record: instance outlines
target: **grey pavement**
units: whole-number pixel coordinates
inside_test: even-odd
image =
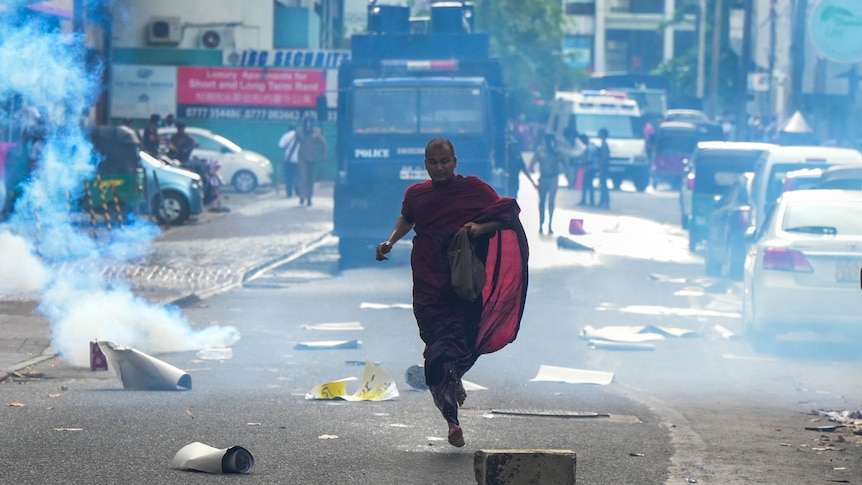
[[[225,193],[224,206],[230,208],[230,212],[205,212],[184,225],[163,228],[161,237],[157,238],[146,260],[123,264],[106,262],[94,267],[66,264],[52,268],[55,273],[99,272],[110,282],[124,282],[130,286],[134,294],[156,305],[184,304],[242,284],[243,280],[260,269],[287,260],[312,248],[332,234],[332,182],[317,182],[312,207],[301,207],[296,197],[286,198],[283,191],[276,193],[272,187],[265,187],[251,194]],[[56,356],[50,345],[51,338],[49,322],[38,311],[38,295],[0,295],[0,381],[38,362]]]

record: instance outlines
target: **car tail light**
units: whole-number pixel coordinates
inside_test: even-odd
[[[689,174],[686,179],[686,186],[688,190],[693,190],[694,188],[694,178],[695,178],[694,174]]]
[[[738,213],[737,222],[740,227],[746,227],[750,226],[750,209],[741,209]]]
[[[813,269],[803,254],[799,251],[782,248],[766,248],[763,257],[763,269],[769,270],[813,273]]]

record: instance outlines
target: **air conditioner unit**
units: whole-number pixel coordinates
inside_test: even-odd
[[[148,35],[148,42],[151,44],[171,44],[176,45],[180,43],[182,38],[181,25],[181,21],[180,17],[152,17],[147,27]]]
[[[205,49],[231,49],[235,48],[234,28],[219,28],[217,29],[205,29],[201,31],[198,40],[198,47]]]

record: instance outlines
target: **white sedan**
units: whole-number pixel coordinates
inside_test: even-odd
[[[219,172],[222,179],[237,191],[243,193],[251,192],[259,186],[273,184],[273,165],[268,158],[258,153],[243,149],[235,143],[220,135],[214,133],[206,129],[194,127],[186,127],[186,132],[197,140],[198,146],[191,154],[192,158],[218,161],[220,168]],[[159,128],[158,132],[162,141],[163,145],[167,145],[168,138],[177,131],[174,127],[169,128]]]
[[[862,191],[842,190],[800,190],[785,193],[755,238],[746,256],[744,278],[743,317],[746,334],[756,340],[770,340],[783,333],[798,331],[862,330],[862,292],[860,288],[860,269],[862,265]]]

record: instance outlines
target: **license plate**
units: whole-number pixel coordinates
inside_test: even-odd
[[[836,260],[836,281],[841,282],[859,282],[860,276],[860,269],[862,269],[862,260],[853,258],[840,258]]]

